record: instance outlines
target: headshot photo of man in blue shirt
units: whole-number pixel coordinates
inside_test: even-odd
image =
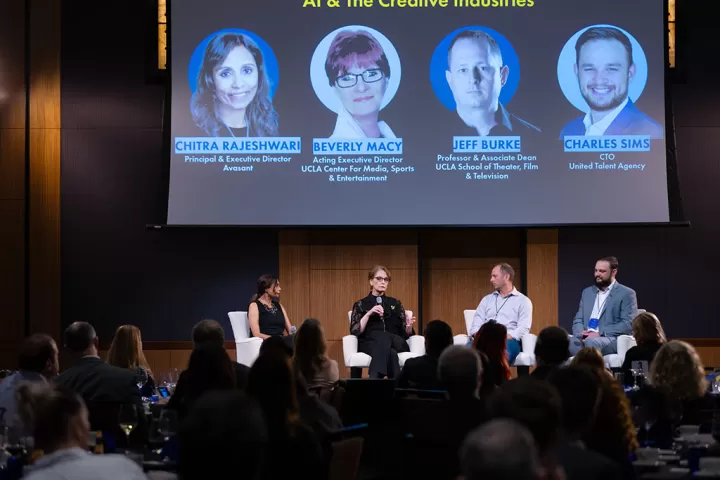
[[[589,108],[585,116],[576,119],[565,125],[560,136],[561,140],[566,136],[644,135],[655,139],[663,138],[664,128],[656,121],[638,109],[628,95],[629,87],[636,75],[636,66],[633,56],[633,49],[631,41],[626,34],[619,29],[607,26],[590,27],[580,35],[575,45],[576,59],[574,70],[582,96]]]

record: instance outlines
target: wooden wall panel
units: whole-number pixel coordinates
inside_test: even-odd
[[[18,349],[24,336],[25,308],[25,131],[26,118],[25,59],[25,0],[0,1],[0,311],[2,315],[2,334],[0,338],[0,368],[16,368]]]
[[[531,332],[536,334],[546,326],[558,325],[558,234],[557,230],[527,230],[527,251],[526,255],[527,269],[527,293],[533,304],[533,321]]]
[[[349,324],[347,314],[355,301],[367,295],[369,288],[367,273],[374,264],[383,264],[391,271],[392,279],[388,292],[392,296],[401,300],[406,309],[418,312],[418,250],[416,233],[408,230],[389,231],[326,230],[298,231],[281,231],[280,238],[280,276],[283,289],[281,300],[295,326],[300,326],[304,318],[313,317],[322,320],[329,345],[329,355],[344,369],[342,350],[342,337],[349,334]],[[413,242],[405,245],[399,242]]]
[[[59,0],[33,0],[30,4],[30,93],[29,130],[30,160],[29,199],[30,237],[28,243],[30,261],[29,270],[30,307],[29,318],[31,332],[45,332],[59,339],[60,333],[60,139],[61,118],[60,91],[60,22],[61,16]]]
[[[435,319],[443,320],[451,326],[454,335],[463,333],[467,333],[463,313],[464,309],[475,309],[483,297],[492,291],[490,279],[492,269],[496,264],[504,262],[510,264],[516,270],[516,280],[515,285],[518,289],[522,289],[522,272],[519,258],[433,258],[423,262],[427,269],[424,273],[425,280],[423,293],[425,298],[425,306],[424,315],[425,325],[429,321]]]

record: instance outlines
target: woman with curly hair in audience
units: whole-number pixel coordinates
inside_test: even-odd
[[[711,419],[703,417],[703,411],[712,411],[713,403],[707,391],[704,367],[696,351],[689,343],[673,340],[662,346],[658,351],[651,366],[648,381],[651,386],[664,394],[675,425],[686,424],[699,425]]]
[[[473,341],[473,347],[483,354],[487,357],[487,364],[484,366],[482,384],[485,386],[492,385],[499,386],[507,380],[511,379],[511,373],[507,358],[507,330],[505,326],[492,320],[484,324],[477,333]]]
[[[155,382],[153,378],[152,373],[143,352],[141,333],[139,329],[132,325],[123,325],[117,329],[108,353],[107,359],[107,363],[111,365],[136,372],[137,382],[141,391],[142,396],[149,397],[155,394]]]
[[[572,365],[584,365],[590,367],[601,384],[601,392],[597,406],[597,413],[595,421],[583,439],[586,446],[590,449],[604,455],[614,461],[620,466],[623,473],[623,478],[634,478],[632,467],[628,459],[630,454],[638,447],[635,427],[633,423],[630,404],[624,390],[605,367],[604,360],[600,351],[594,348],[585,347],[572,359]]]

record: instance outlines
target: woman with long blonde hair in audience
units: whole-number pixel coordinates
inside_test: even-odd
[[[339,380],[339,370],[337,362],[329,358],[327,354],[327,346],[322,325],[319,320],[312,318],[307,318],[297,331],[294,342],[294,353],[292,364],[296,374],[302,375],[307,383],[308,390],[312,390],[330,387]]]
[[[632,323],[632,332],[637,344],[627,351],[622,367],[625,384],[629,385],[632,377],[631,373],[633,362],[644,361],[651,365],[657,352],[667,341],[663,328],[657,316],[649,312],[645,312],[636,316]]]
[[[155,393],[155,384],[150,367],[143,353],[141,332],[138,328],[132,325],[123,325],[117,329],[108,353],[107,359],[107,363],[120,368],[132,370],[136,372],[137,382],[142,395],[148,397]]]

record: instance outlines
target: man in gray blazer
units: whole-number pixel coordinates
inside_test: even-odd
[[[578,311],[573,322],[573,337],[570,342],[570,353],[572,357],[584,347],[595,347],[604,355],[617,353],[617,337],[624,334],[631,334],[632,330],[631,324],[637,313],[637,300],[635,291],[615,281],[618,267],[618,260],[614,257],[607,257],[597,261],[595,268],[595,285],[584,289],[582,293]]]

